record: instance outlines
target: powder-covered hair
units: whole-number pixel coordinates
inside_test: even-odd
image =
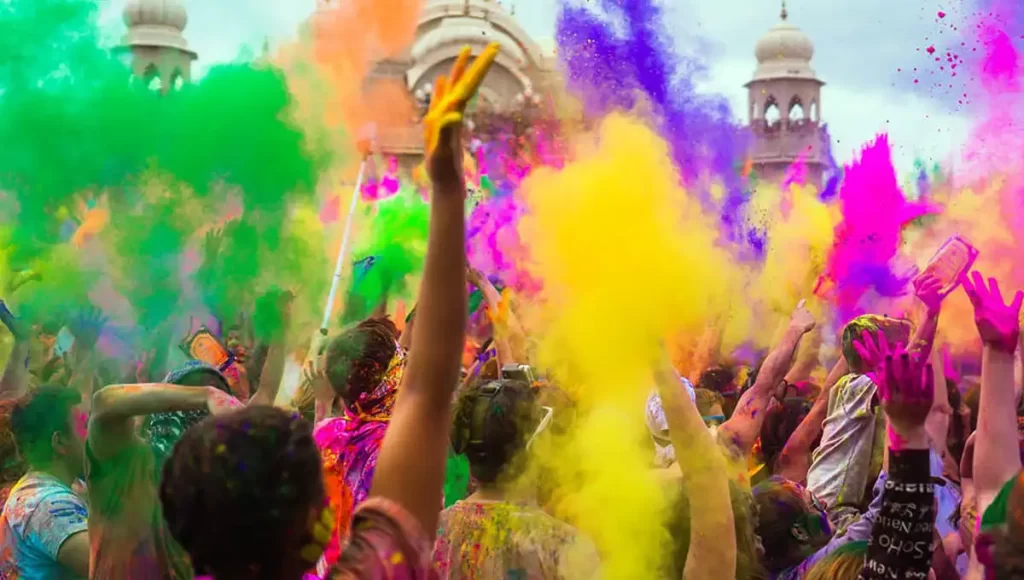
[[[815,564],[804,576],[804,580],[857,580],[864,566],[868,545],[866,541],[857,541],[845,544],[832,553]]]
[[[891,347],[897,343],[907,344],[910,338],[911,327],[909,321],[871,314],[859,316],[847,324],[844,328],[842,336],[842,353],[851,371],[857,374],[862,374],[872,369],[866,369],[863,361],[853,344],[862,340],[862,336],[865,331],[876,337],[879,332],[883,333]]]
[[[164,465],[160,489],[164,518],[173,537],[189,554],[196,572],[222,578],[278,579],[286,575],[288,566],[309,540],[306,527],[311,510],[324,505],[325,499],[319,452],[312,436],[312,425],[297,414],[267,406],[253,406],[226,414],[207,418],[185,433]]]
[[[798,488],[795,484],[783,478],[775,476],[755,486],[752,490],[756,515],[755,533],[760,540],[764,551],[762,562],[769,573],[777,573],[793,564],[794,555],[798,553],[800,542],[791,534],[794,524],[805,525],[807,513],[805,501]]]
[[[334,391],[343,401],[346,406],[352,407],[362,394],[371,392],[381,381],[397,351],[398,329],[388,317],[376,317],[367,319],[333,339],[326,348],[326,375]]]

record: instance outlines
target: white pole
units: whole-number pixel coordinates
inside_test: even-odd
[[[326,336],[334,301],[339,287],[349,240],[354,214],[360,194],[366,166],[365,157],[360,166],[356,184],[353,193],[345,226],[330,290],[325,309],[320,331],[322,335]]]

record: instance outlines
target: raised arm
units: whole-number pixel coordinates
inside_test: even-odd
[[[942,283],[936,278],[932,276],[926,276],[914,280],[915,295],[924,307],[923,318],[919,324],[910,343],[909,349],[920,354],[927,361],[930,357],[937,330],[942,301],[944,297],[940,294]]]
[[[1008,306],[1004,300],[997,281],[990,277],[987,284],[979,273],[974,272],[971,279],[964,278],[962,283],[974,307],[977,328],[984,344],[978,426],[976,432],[973,476],[978,514],[983,513],[1005,483],[1021,469],[1016,412],[1018,402],[1014,390],[1014,356],[1019,340],[1019,319],[1024,293],[1018,291]]]
[[[466,102],[475,92],[497,54],[497,45],[491,44],[467,70],[468,48],[461,52],[449,80],[439,79],[431,111],[427,115],[427,169],[432,182],[431,216],[426,258],[413,334],[413,345],[390,425],[383,442],[370,494],[396,502],[418,520],[422,530],[432,538],[436,530],[444,480],[451,421],[452,394],[458,383],[467,311],[465,237],[465,192],[461,145],[462,115]]]
[[[742,395],[732,416],[719,427],[720,440],[725,442],[743,457],[749,453],[759,433],[767,408],[775,390],[789,369],[795,352],[803,335],[813,329],[815,325],[814,318],[801,302],[793,313],[788,327],[782,338],[765,360],[753,386]]]
[[[477,270],[469,267],[467,274],[469,281],[481,291],[485,302],[488,315],[492,321],[494,342],[500,365],[511,364],[526,364],[526,340],[521,326],[510,306],[507,296],[502,296],[486,276]]]
[[[801,422],[787,440],[780,454],[776,468],[778,474],[789,480],[799,482],[805,481],[812,462],[811,457],[813,443],[821,435],[823,428],[823,422],[827,415],[829,399],[832,389],[839,380],[849,372],[849,368],[844,357],[840,358],[830,372],[822,389],[808,414]]]
[[[700,502],[690,501],[690,538],[683,578],[687,580],[713,580],[735,576],[736,565],[736,547],[735,526],[725,460],[692,401],[684,396],[675,370],[666,361],[656,373],[656,380],[671,440],[674,446],[686,496],[690,498],[700,498]]]
[[[0,383],[0,400],[19,398],[27,392],[29,375],[28,366],[30,343],[29,333],[23,322],[15,319],[4,302],[0,300],[0,319],[14,337],[14,343]]]
[[[294,295],[288,290],[269,294],[257,305],[257,309],[267,311],[260,317],[263,323],[265,338],[269,340],[269,346],[260,375],[256,393],[248,401],[248,405],[261,405],[274,406],[284,374],[287,353],[286,348],[287,331]]]
[[[216,412],[226,407],[241,405],[229,395],[211,387],[189,387],[164,384],[134,384],[130,385],[111,385],[100,390],[94,394],[88,432],[88,440],[92,453],[100,460],[113,456],[126,447],[135,442],[135,417],[164,412],[199,410],[205,409]]]

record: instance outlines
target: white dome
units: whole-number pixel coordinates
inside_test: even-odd
[[[775,26],[756,43],[755,54],[759,63],[764,63],[774,60],[791,60],[809,63],[814,53],[814,47],[810,38],[797,27],[784,20]]]
[[[130,28],[145,26],[156,26],[172,28],[180,32],[184,30],[188,22],[187,11],[180,0],[128,0],[124,12],[124,22]]]
[[[144,46],[148,47],[169,48],[191,53],[187,42],[182,34],[188,22],[187,12],[181,0],[128,0],[123,16],[128,29],[124,44],[130,47]]]
[[[517,63],[524,64],[527,60],[526,54],[514,39],[504,32],[496,29],[486,20],[463,16],[445,17],[437,27],[427,32],[415,40],[411,48],[411,55],[415,60],[419,61],[435,50],[443,47],[460,47],[464,45],[482,46],[492,42],[497,42],[502,53],[511,58]]]

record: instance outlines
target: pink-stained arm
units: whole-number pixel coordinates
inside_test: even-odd
[[[776,468],[778,474],[792,481],[801,482],[805,481],[811,464],[811,446],[822,432],[823,428],[823,422],[827,416],[828,404],[831,391],[841,378],[849,372],[849,368],[845,358],[841,357],[831,370],[822,389],[808,414],[802,421],[787,440],[780,454]]]
[[[742,395],[732,416],[718,428],[720,440],[726,442],[743,457],[749,454],[760,431],[766,412],[774,391],[784,377],[790,367],[795,352],[803,335],[811,329],[791,323],[781,340],[764,361],[753,386]]]
[[[675,448],[685,494],[692,498],[700,497],[700,502],[691,502],[690,517],[690,544],[683,575],[684,580],[713,580],[735,576],[737,554],[734,519],[730,495],[729,478],[724,457],[704,423],[695,405],[683,393],[674,369],[666,362],[655,376],[672,443]]]
[[[189,387],[166,384],[133,384],[129,385],[112,385],[97,391],[93,397],[88,433],[88,441],[92,452],[96,458],[101,460],[116,455],[120,450],[136,441],[134,417],[164,412],[199,410],[206,409],[211,398],[221,394],[216,389],[209,387]]]

